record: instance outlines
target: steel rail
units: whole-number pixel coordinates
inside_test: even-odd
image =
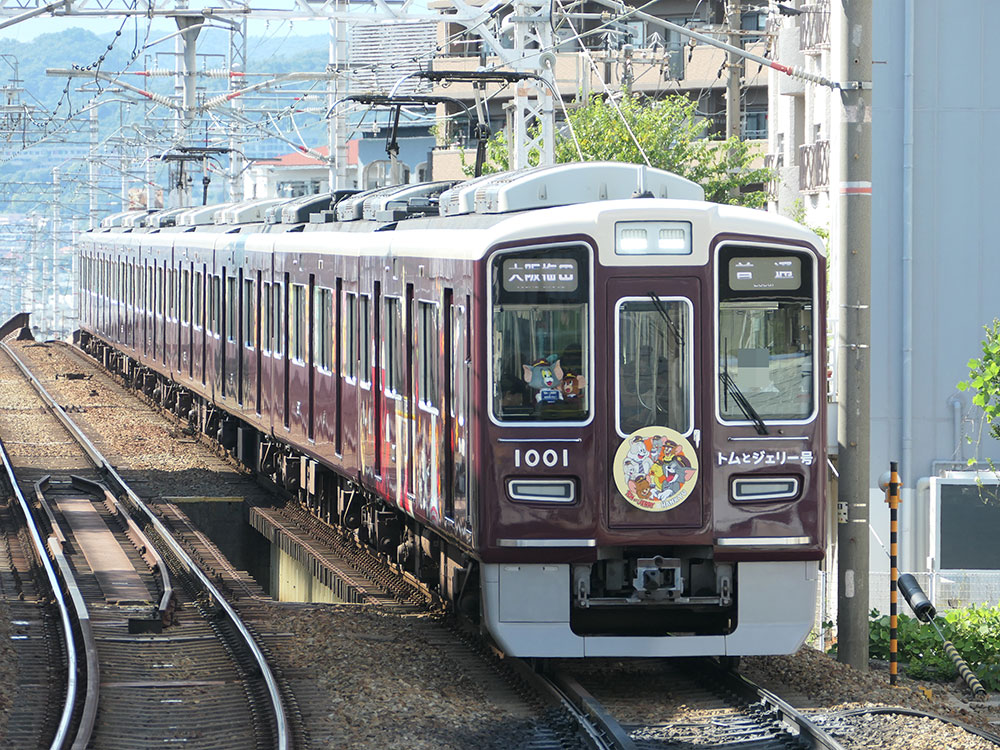
[[[244,639],[253,656],[266,685],[275,721],[275,750],[289,750],[291,743],[289,725],[276,678],[262,651],[247,627],[233,607],[175,539],[161,521],[131,488],[30,371],[4,342],[1,346],[23,372],[55,415],[66,428],[81,444],[99,471],[114,483],[146,517],[172,551],[188,573],[197,578],[203,587],[226,614],[232,624]]]
[[[96,720],[99,701],[100,681],[100,669],[96,639],[93,630],[89,610],[73,569],[64,552],[66,538],[45,495],[50,485],[50,476],[46,476],[34,483],[35,497],[49,518],[53,532],[48,539],[49,549],[58,566],[79,624],[85,665],[86,687],[84,703],[73,739],[71,750],[85,750],[90,745]]]
[[[50,750],[62,750],[68,738],[76,701],[77,687],[77,666],[76,643],[71,621],[69,607],[64,597],[58,576],[48,555],[31,508],[19,487],[13,466],[2,440],[0,440],[0,457],[13,492],[23,513],[32,542],[41,563],[60,614],[60,619],[67,656],[67,674],[66,697],[56,733],[50,746]]]
[[[725,687],[744,700],[750,703],[762,703],[777,712],[783,724],[797,728],[799,735],[810,743],[810,747],[825,750],[846,750],[845,746],[814,722],[806,715],[772,692],[757,685],[742,675],[727,671],[706,659],[703,663],[710,664],[712,668],[717,670],[716,676]]]
[[[104,485],[76,475],[71,475],[71,481],[75,487],[104,497],[107,505],[114,507],[120,517],[125,523],[130,534],[139,542],[136,546],[142,549],[141,554],[145,560],[157,569],[159,575],[162,592],[157,610],[163,622],[173,600],[173,588],[171,583],[169,570],[163,558],[157,551],[141,528],[136,523],[117,496]]]

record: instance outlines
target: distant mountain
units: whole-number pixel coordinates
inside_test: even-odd
[[[169,96],[174,94],[174,76],[146,77],[137,74],[149,68],[173,71],[174,42],[170,39],[143,53],[142,46],[172,33],[170,26],[160,26],[137,37],[133,25],[126,23],[120,35],[75,28],[44,34],[28,42],[0,38],[0,84],[6,93],[8,104],[19,102],[30,109],[28,118],[0,114],[0,212],[25,212],[38,209],[52,199],[49,186],[54,165],[80,173],[88,148],[85,120],[80,120],[75,137],[64,128],[54,136],[71,112],[77,113],[91,100],[98,88],[107,89],[110,83],[87,76],[47,76],[46,69],[65,69],[114,75],[125,70],[120,80],[135,87]],[[329,42],[326,35],[293,36],[278,23],[274,32],[247,39],[247,73],[280,74],[295,71],[320,71],[326,69]],[[199,69],[223,69],[228,56],[229,35],[219,29],[204,30],[198,38]],[[123,114],[127,123],[142,126],[143,106],[121,108],[105,106],[100,110],[99,137],[102,141],[117,131],[121,124],[118,113]],[[103,179],[99,193],[103,199],[113,202],[120,191],[120,178]],[[217,77],[204,83],[211,94],[225,91],[226,81]],[[158,127],[169,127],[170,113],[160,107]],[[77,197],[75,206],[65,206],[71,214],[80,215],[86,211]],[[135,130],[118,135],[138,139]],[[38,144],[24,151],[24,144]]]

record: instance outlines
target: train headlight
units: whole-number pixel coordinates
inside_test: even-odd
[[[561,480],[518,478],[507,480],[507,494],[510,499],[517,502],[539,502],[569,504],[575,501],[576,497],[575,484],[574,480]]]
[[[731,485],[731,499],[735,502],[766,502],[784,500],[792,500],[799,496],[800,485],[799,478],[794,476],[776,476],[774,477],[753,477],[733,478]]]
[[[691,223],[682,221],[633,221],[631,222],[616,222],[615,227],[615,253],[619,255],[688,255],[692,253]]]

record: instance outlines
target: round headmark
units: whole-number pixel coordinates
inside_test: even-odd
[[[691,494],[698,480],[698,465],[696,452],[690,442],[678,432],[667,427],[649,426],[635,431],[618,447],[613,463],[613,474],[618,490],[629,503],[642,510],[654,512],[666,511],[678,506]]]

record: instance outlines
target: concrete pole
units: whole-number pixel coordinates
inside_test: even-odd
[[[739,137],[741,133],[741,81],[743,70],[743,58],[737,52],[729,51],[728,56],[728,73],[726,97],[726,138],[734,136]],[[741,9],[740,0],[728,0],[727,15],[727,22],[729,29],[729,44],[742,50],[741,19]]]
[[[871,212],[871,146],[872,0],[844,0],[831,4],[831,13],[839,13],[841,57],[838,73],[842,86],[840,116],[841,129],[839,210],[840,246],[839,281],[842,307],[838,341],[838,441],[839,447],[838,544],[838,660],[864,672],[868,670],[869,551],[870,449],[870,394]]]

